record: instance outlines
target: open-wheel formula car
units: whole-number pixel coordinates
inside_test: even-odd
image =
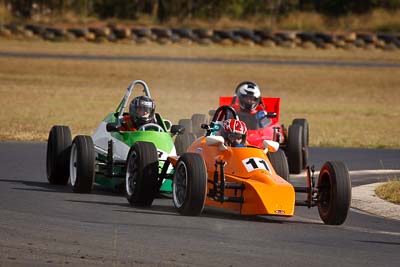
[[[220,106],[227,105],[232,106],[237,112],[240,119],[246,122],[248,130],[248,142],[252,145],[262,148],[264,140],[272,140],[279,143],[287,158],[287,163],[281,152],[270,154],[270,159],[275,166],[278,173],[284,177],[289,177],[289,173],[297,174],[304,170],[308,163],[309,128],[308,121],[303,118],[297,118],[293,120],[291,125],[287,128],[282,125],[279,120],[280,114],[280,98],[268,97],[261,97],[257,112],[255,115],[240,111],[240,107],[237,94],[233,96],[220,96],[219,103]]]
[[[72,140],[70,128],[66,126],[53,126],[49,135],[47,147],[47,158],[46,165],[48,181],[53,184],[71,184],[74,192],[88,193],[92,191],[94,183],[118,190],[122,190],[126,192],[127,197],[130,202],[135,202],[133,195],[135,185],[132,181],[131,172],[127,163],[127,159],[135,157],[141,150],[148,148],[134,145],[139,142],[151,143],[155,154],[154,162],[155,172],[161,170],[167,157],[176,155],[172,136],[183,132],[183,127],[176,125],[171,125],[170,121],[163,119],[160,114],[155,113],[156,123],[143,124],[137,131],[128,131],[121,128],[124,118],[127,114],[126,110],[129,99],[136,85],[142,86],[144,90],[135,94],[151,97],[148,86],[144,81],[136,80],[130,84],[116,110],[108,114],[91,136],[78,135]],[[154,198],[154,194],[159,192],[172,193],[171,180],[156,180],[152,186],[152,192],[145,192],[150,198]],[[172,172],[172,168],[166,171]]]
[[[157,158],[154,145],[150,143],[137,143],[141,148],[137,150],[138,154],[132,164],[128,163],[128,170],[136,173],[137,185],[141,185],[137,192],[139,196],[150,190],[146,184],[151,180],[164,179],[173,179],[173,204],[181,215],[200,215],[205,205],[218,207],[236,211],[244,215],[268,215],[290,217],[294,215],[296,205],[312,207],[317,206],[320,216],[324,223],[334,225],[342,224],[345,220],[350,206],[351,196],[351,183],[346,166],[341,161],[326,162],[321,169],[316,182],[314,178],[314,172],[307,167],[306,187],[295,187],[276,173],[264,150],[274,153],[279,149],[279,143],[271,140],[263,140],[263,149],[254,146],[238,147],[225,146],[223,137],[218,134],[222,121],[228,118],[237,118],[236,110],[229,106],[221,106],[216,111],[210,123],[201,125],[206,131],[204,136],[199,138],[180,156],[168,156],[158,179],[156,169],[153,165]],[[305,200],[296,200],[296,193],[306,193]],[[166,173],[171,164],[174,169],[173,174]],[[151,172],[149,168],[155,168]]]

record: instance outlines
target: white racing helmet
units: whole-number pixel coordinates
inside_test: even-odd
[[[249,81],[246,81],[239,84],[236,89],[236,95],[238,98],[241,109],[245,110],[250,111],[254,110],[260,102],[261,93],[259,88],[257,84],[254,83]]]

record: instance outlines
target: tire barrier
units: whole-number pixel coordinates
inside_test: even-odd
[[[216,29],[192,28],[136,27],[110,25],[102,27],[69,27],[45,26],[33,24],[29,24],[23,25],[15,23],[0,24],[0,37],[5,38],[35,38],[39,38],[50,41],[61,41],[80,40],[92,42],[117,42],[121,41],[139,44],[158,43],[163,45],[176,43],[183,44],[188,44],[209,45],[213,44],[230,45],[240,45],[272,47],[278,46],[287,48],[300,47],[307,49],[330,49],[334,48],[347,49],[374,49],[393,50],[400,49],[400,33],[343,32],[307,32],[285,31],[275,31],[256,29]]]

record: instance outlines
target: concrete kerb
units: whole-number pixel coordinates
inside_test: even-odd
[[[352,202],[351,206],[356,209],[361,210],[368,213],[393,219],[400,220],[400,205],[395,204],[384,200],[376,196],[375,192],[375,188],[384,183],[375,183],[354,187],[352,189]]]

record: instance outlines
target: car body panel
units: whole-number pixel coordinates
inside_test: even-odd
[[[239,212],[244,215],[258,215],[263,214],[285,216],[293,216],[295,204],[295,191],[292,185],[276,174],[268,158],[265,154],[263,150],[255,147],[245,147],[241,148],[229,147],[225,150],[221,150],[218,145],[207,145],[206,141],[206,137],[200,137],[188,148],[188,152],[200,153],[205,161],[209,181],[213,179],[216,168],[215,162],[223,160],[225,163],[224,167],[225,181],[228,182],[244,184],[243,196],[244,200],[243,203],[219,202],[209,198],[206,199],[206,205],[214,206],[234,210]],[[241,194],[241,190],[226,190],[226,196],[237,197]],[[212,190],[213,184],[208,182],[208,190]]]
[[[172,135],[167,129],[163,119],[159,113],[155,114],[157,122],[164,131],[162,132],[149,130],[143,131],[107,131],[107,123],[119,123],[123,120],[123,116],[127,114],[125,110],[126,109],[128,100],[136,84],[142,84],[144,94],[150,97],[150,92],[146,84],[140,80],[135,80],[128,88],[126,93],[117,107],[116,111],[108,113],[107,115],[91,136],[95,147],[96,159],[102,166],[97,166],[96,171],[95,182],[107,187],[116,188],[122,186],[125,181],[125,163],[129,152],[134,143],[140,141],[144,141],[153,143],[157,149],[159,161],[159,169],[161,170],[168,156],[176,156],[176,151],[172,137]],[[112,177],[106,175],[108,166],[103,166],[109,164],[109,159],[107,156],[110,149],[109,142],[112,141],[111,149],[112,153],[111,159],[119,163],[112,166]],[[164,178],[160,191],[168,193],[172,191],[171,181]],[[167,173],[173,172],[171,165]]]

